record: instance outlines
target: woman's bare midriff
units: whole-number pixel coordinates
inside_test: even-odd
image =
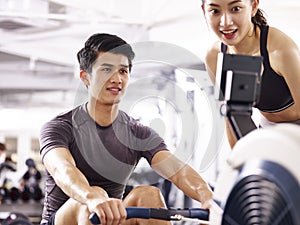
[[[297,112],[295,108],[295,105],[293,105],[288,108],[282,111],[273,113],[268,113],[260,111],[261,113],[268,121],[277,123],[278,122],[284,122],[295,121],[300,119],[300,117]]]

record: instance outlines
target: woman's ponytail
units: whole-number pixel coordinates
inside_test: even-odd
[[[263,14],[263,11],[260,9],[258,9],[257,12],[253,18],[252,16],[251,22],[252,20],[252,24],[253,22],[255,26],[259,25],[257,26],[267,25],[267,21]]]

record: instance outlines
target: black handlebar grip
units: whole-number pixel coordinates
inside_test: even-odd
[[[190,213],[189,217],[192,218],[197,218],[202,220],[209,221],[209,210],[202,209],[198,208],[189,208],[189,213]]]
[[[101,223],[97,214],[96,213],[92,213],[89,217],[90,222],[93,224],[101,224]]]
[[[151,219],[149,218],[164,220],[172,220],[172,216],[176,215],[177,214],[190,218],[196,218],[207,221],[209,220],[209,211],[207,210],[202,209],[198,208],[182,209],[174,209],[154,208],[132,207],[127,207],[126,209],[127,215],[126,219],[134,218]],[[101,224],[100,220],[96,213],[92,213],[89,218],[90,222],[93,224]]]
[[[135,218],[139,218],[148,219],[150,218],[150,214],[151,210],[150,208],[134,207],[127,207],[126,209],[127,215],[126,219]],[[89,218],[90,222],[93,224],[101,224],[100,220],[97,214],[96,213],[92,213]]]

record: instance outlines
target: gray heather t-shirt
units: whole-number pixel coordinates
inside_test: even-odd
[[[86,103],[68,112],[59,115],[44,125],[41,130],[40,139],[40,144],[41,148],[40,152],[42,159],[50,151],[55,148],[61,147],[69,149],[79,169],[86,177],[92,186],[100,186],[107,191],[110,197],[121,198],[124,192],[125,186],[130,176],[142,156],[150,163],[155,153],[161,150],[166,150],[167,147],[162,138],[152,129],[141,124],[120,110],[117,118],[112,125],[105,127],[98,125],[88,114],[86,108]],[[54,212],[69,198],[55,183],[52,178],[46,170],[45,198],[42,221],[47,221]]]

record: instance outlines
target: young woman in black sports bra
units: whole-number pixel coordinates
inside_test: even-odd
[[[218,53],[222,51],[231,54],[260,55],[264,57],[261,87],[261,94],[259,103],[255,106],[261,113],[264,120],[270,123],[292,122],[300,124],[300,52],[294,41],[283,32],[273,27],[269,27],[262,11],[258,8],[259,0],[202,0],[202,7],[205,17],[210,28],[217,36],[219,40],[208,50],[205,61],[207,69],[213,81],[215,81],[217,58]],[[236,141],[227,124],[227,132],[229,142],[232,148]]]

